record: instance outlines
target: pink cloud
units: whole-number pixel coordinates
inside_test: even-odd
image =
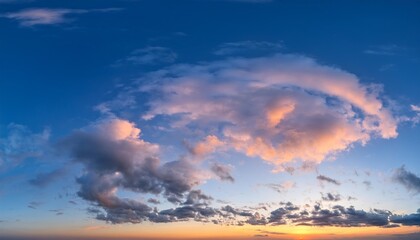
[[[249,59],[239,58],[196,65],[178,65],[150,74],[148,77],[158,80],[158,84],[154,86],[143,86],[142,91],[159,91],[163,97],[150,102],[150,111],[144,115],[144,119],[151,119],[158,115],[173,116],[172,126],[185,128],[191,124],[207,129],[221,129],[217,135],[225,145],[249,156],[257,156],[271,163],[278,165],[299,160],[319,163],[328,158],[334,158],[337,153],[348,150],[356,143],[365,144],[373,137],[392,138],[397,136],[397,126],[396,121],[381,99],[381,90],[380,86],[362,84],[356,76],[339,69],[318,64],[313,60],[304,56],[278,54],[271,57]]]

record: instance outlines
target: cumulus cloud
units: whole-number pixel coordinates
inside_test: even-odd
[[[321,193],[322,197],[322,200],[327,201],[334,201],[332,202],[340,201],[341,199],[341,195],[339,194],[325,193],[327,194]]]
[[[277,166],[299,160],[308,162],[319,163],[328,158],[333,158],[337,153],[347,150],[357,143],[364,145],[373,137],[392,138],[397,136],[397,124],[390,111],[381,100],[381,91],[379,86],[362,84],[356,76],[336,68],[321,65],[312,59],[303,56],[278,54],[270,57],[254,58],[238,58],[194,65],[177,65],[143,76],[155,84],[140,87],[142,91],[156,93],[149,103],[150,110],[142,117],[147,120],[160,115],[169,116],[173,127],[185,127],[194,126],[217,131],[217,136],[225,145],[249,156],[257,156]]]
[[[48,143],[50,136],[50,131],[47,127],[41,133],[34,133],[25,126],[17,124],[12,123],[7,126],[6,130],[6,134],[4,137],[0,137],[0,169],[10,167],[16,166],[17,165],[26,159],[37,158],[42,157],[48,147]]]
[[[159,158],[159,146],[145,141],[140,138],[141,130],[128,121],[111,116],[99,120],[65,138],[59,143],[58,148],[67,151],[73,160],[84,165],[86,172],[76,180],[81,186],[78,195],[100,209],[96,214],[97,219],[105,220],[114,223],[132,222],[137,223],[147,220],[158,221],[175,221],[178,214],[194,213],[202,217],[211,209],[203,208],[207,205],[199,201],[204,200],[212,199],[194,188],[213,176],[211,171],[203,169],[196,162],[183,158],[173,161],[162,163]],[[161,213],[157,213],[145,203],[136,200],[120,198],[117,193],[119,188],[141,194],[148,193],[162,196],[168,201],[175,204],[192,205],[188,207],[178,208]],[[220,178],[231,180],[228,170],[220,166],[216,169]],[[148,203],[157,203],[155,200]]]
[[[416,213],[405,215],[395,215],[391,216],[390,220],[394,223],[403,224],[401,225],[408,226],[420,226],[420,209],[418,209]]]
[[[216,151],[216,150],[224,145],[224,143],[216,136],[212,135],[208,135],[206,138],[192,146],[188,145],[187,143],[187,147],[189,151],[192,155],[201,157],[209,154]]]
[[[68,17],[72,15],[83,14],[91,12],[105,12],[121,10],[117,8],[95,9],[88,10],[84,9],[60,9],[38,8],[32,8],[30,9],[26,9],[16,12],[12,12],[0,15],[2,17],[3,17],[15,20],[19,22],[21,26],[26,27],[31,27],[37,25],[55,25],[65,23],[71,21],[71,18]]]
[[[398,183],[402,185],[408,190],[413,192],[417,194],[420,193],[420,177],[413,173],[406,170],[404,166],[400,166],[402,167],[398,168],[394,171],[392,179],[397,183]]]
[[[382,210],[374,209],[371,211],[367,212],[363,210],[358,210],[351,206],[347,208],[337,205],[332,207],[332,209],[324,209],[319,206],[315,206],[311,213],[306,216],[292,220],[299,225],[318,226],[325,226],[348,227],[357,227],[378,226],[383,227],[389,225],[389,221],[388,219],[392,212]]]

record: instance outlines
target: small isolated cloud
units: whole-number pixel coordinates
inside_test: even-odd
[[[71,16],[75,15],[88,13],[93,12],[105,12],[122,10],[117,8],[95,9],[88,10],[84,9],[61,9],[39,8],[32,8],[30,9],[25,9],[17,12],[13,12],[7,13],[0,15],[0,17],[8,18],[19,22],[21,26],[26,27],[30,27],[38,25],[55,25],[64,23],[72,21]]]
[[[389,44],[391,45],[384,45],[374,46],[364,51],[365,54],[377,55],[386,56],[392,56],[401,54],[402,52],[406,50],[406,48],[393,44]]]
[[[264,41],[242,41],[238,42],[230,42],[221,44],[214,53],[216,55],[230,55],[243,53],[254,52],[258,51],[259,52],[265,52],[269,51],[270,53],[277,52],[284,47],[281,45],[283,44]]]
[[[232,167],[228,165],[224,165],[216,162],[211,165],[211,170],[220,180],[225,181],[234,182],[234,179],[232,175],[231,176]]]
[[[334,202],[342,200],[341,199],[341,195],[339,194],[325,193],[327,194],[321,193],[322,197],[322,200],[326,201],[330,201]]]
[[[337,185],[338,185],[342,184],[338,181],[329,177],[323,175],[319,175],[318,174],[317,179],[320,181],[329,183]]]
[[[393,181],[402,185],[408,190],[413,192],[416,194],[420,193],[420,177],[413,173],[406,170],[404,166],[400,166],[402,167],[396,169],[394,172],[392,177]]]
[[[303,56],[278,54],[270,57],[252,58],[231,58],[226,60],[196,64],[179,64],[144,75],[141,82],[154,83],[140,86],[140,91],[147,92],[156,96],[147,103],[150,110],[142,117],[147,120],[163,115],[174,129],[188,130],[192,125],[196,129],[211,129],[226,148],[233,149],[251,157],[258,157],[277,166],[298,161],[309,162],[318,164],[326,159],[333,159],[339,153],[350,149],[356,144],[365,145],[372,137],[389,139],[397,136],[397,121],[381,99],[381,86],[361,84],[356,76],[336,68],[320,65],[312,59]]]
[[[288,190],[296,187],[296,183],[292,181],[285,181],[285,182],[278,184],[275,183],[267,184],[265,186],[279,193],[283,193]]]
[[[34,179],[29,180],[29,183],[35,186],[40,187],[45,187],[58,179],[63,176],[66,172],[67,171],[63,168],[60,168],[53,171],[45,173],[38,174]]]
[[[150,46],[145,48],[134,50],[128,57],[119,60],[113,65],[118,66],[127,63],[138,65],[147,65],[162,64],[173,63],[177,59],[177,55],[175,52],[168,48],[156,46]]]
[[[367,189],[371,189],[371,185],[372,185],[371,181],[366,180],[362,182],[366,187]]]
[[[28,208],[36,209],[44,203],[36,201],[32,201],[28,204]]]

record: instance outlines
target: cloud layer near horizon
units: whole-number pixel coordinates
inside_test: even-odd
[[[314,205],[297,206],[290,202],[281,202],[270,206],[263,204],[257,208],[249,207],[239,208],[233,205],[217,206],[212,205],[213,198],[200,190],[199,186],[208,180],[213,178],[233,182],[229,167],[215,163],[207,170],[201,166],[201,160],[196,157],[210,152],[214,149],[200,143],[190,149],[192,157],[184,156],[178,160],[166,162],[161,162],[159,158],[159,146],[145,141],[140,138],[141,130],[132,123],[114,116],[107,116],[96,121],[84,128],[76,131],[59,143],[58,148],[69,153],[73,160],[84,165],[83,175],[76,179],[80,185],[79,196],[92,204],[88,211],[98,219],[115,224],[126,223],[140,223],[146,221],[163,223],[193,220],[203,222],[211,222],[224,225],[287,225],[358,227],[372,226],[387,227],[398,227],[402,225],[413,226],[419,225],[419,212],[406,215],[395,215],[389,211],[374,209],[368,212],[363,210],[357,210],[353,206],[347,207],[336,204],[325,209],[319,201]],[[143,196],[153,195],[161,197],[175,207],[167,209],[159,209],[163,205],[158,201],[144,201],[137,198],[120,197],[120,191],[134,192]],[[333,202],[340,201],[340,194],[333,195],[328,193],[325,197],[322,193],[322,201]],[[204,142],[211,143],[215,146],[222,143],[213,136],[209,136]],[[335,180],[319,174],[318,179],[337,184],[339,183]],[[156,204],[153,208],[147,204]]]
[[[381,100],[381,86],[362,84],[356,76],[336,68],[321,65],[312,59],[303,56],[278,54],[270,57],[252,58],[232,58],[227,60],[190,65],[175,65],[159,71],[148,74],[144,78],[156,84],[141,87],[142,91],[154,93],[156,97],[149,102],[150,110],[142,117],[148,120],[160,115],[171,116],[171,126],[179,128],[220,129],[218,136],[225,145],[249,156],[256,156],[278,166],[298,160],[318,163],[352,147],[354,143],[366,144],[372,137],[393,138],[397,136],[397,122]]]

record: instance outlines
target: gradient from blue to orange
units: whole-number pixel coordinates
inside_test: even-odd
[[[289,217],[288,224],[241,224],[237,226],[192,220],[161,223],[150,222],[109,224],[87,210],[93,206],[101,209],[101,199],[78,194],[85,183],[75,179],[95,169],[84,159],[74,161],[75,156],[62,149],[63,139],[74,141],[74,131],[101,132],[97,137],[139,144],[148,143],[159,145],[159,155],[162,163],[184,158],[200,163],[207,170],[219,164],[225,175],[212,175],[206,171],[193,174],[191,169],[185,171],[201,183],[193,186],[213,198],[211,206],[219,209],[227,204],[252,211],[262,204],[269,205],[268,215],[286,201],[310,209],[319,203],[326,208],[338,205],[371,211],[378,209],[390,210],[394,215],[418,216],[420,180],[419,148],[420,84],[420,34],[418,30],[420,3],[416,1],[247,1],[243,0],[139,1],[103,1],[0,0],[0,236],[100,237],[177,238],[261,238],[324,239],[336,237],[375,236],[379,239],[393,238],[393,234],[406,234],[407,239],[417,237],[419,221],[398,227],[364,226],[296,226]],[[341,111],[352,109],[357,116],[370,107],[357,105],[358,100],[367,105],[378,100],[393,117],[381,117],[384,111],[374,112],[380,119],[358,132],[350,125],[339,122],[325,123],[328,131],[332,123],[337,124],[337,141],[332,135],[318,136],[296,148],[295,152],[280,153],[264,147],[265,141],[282,142],[288,135],[279,139],[267,133],[260,133],[265,127],[254,129],[250,122],[261,117],[258,108],[234,102],[238,98],[245,102],[249,99],[271,104],[271,91],[260,95],[241,95],[244,89],[250,92],[254,89],[250,75],[260,77],[266,73],[289,78],[292,82],[280,80],[288,88],[280,94],[291,94],[288,100],[303,105],[301,116],[313,110],[342,119]],[[214,124],[214,115],[187,103],[219,104],[212,91],[230,101],[226,106],[233,113],[250,118],[241,122],[237,116],[225,118],[227,122]],[[328,90],[310,82],[292,83],[304,70],[316,81],[326,81],[325,86],[336,86],[335,82],[349,83],[349,92],[366,94],[368,101],[350,97],[336,89]],[[122,198],[146,202],[150,197],[159,200],[158,210],[177,207],[162,194],[136,193],[120,187],[117,194]],[[370,130],[390,119],[395,122],[398,134],[384,134],[390,129]],[[280,110],[269,116],[279,122],[295,109],[276,105]],[[263,143],[238,140],[244,134],[260,134]],[[290,164],[287,155],[309,161],[302,167]],[[404,184],[395,176],[404,172],[414,182]],[[311,101],[323,98],[328,103],[321,108]],[[193,118],[183,119],[185,109],[195,114]],[[290,123],[287,127],[310,126],[303,119],[301,125]],[[311,129],[304,133],[310,138],[317,133]],[[314,155],[312,160],[304,154],[308,148]],[[203,86],[190,85],[190,79],[200,82]],[[321,175],[339,183],[322,180]],[[191,87],[198,95],[187,93]],[[218,108],[212,108],[213,114],[219,114]],[[272,84],[267,80],[261,80],[261,84]],[[218,136],[210,140],[205,136]],[[293,172],[287,166],[296,168]]]

